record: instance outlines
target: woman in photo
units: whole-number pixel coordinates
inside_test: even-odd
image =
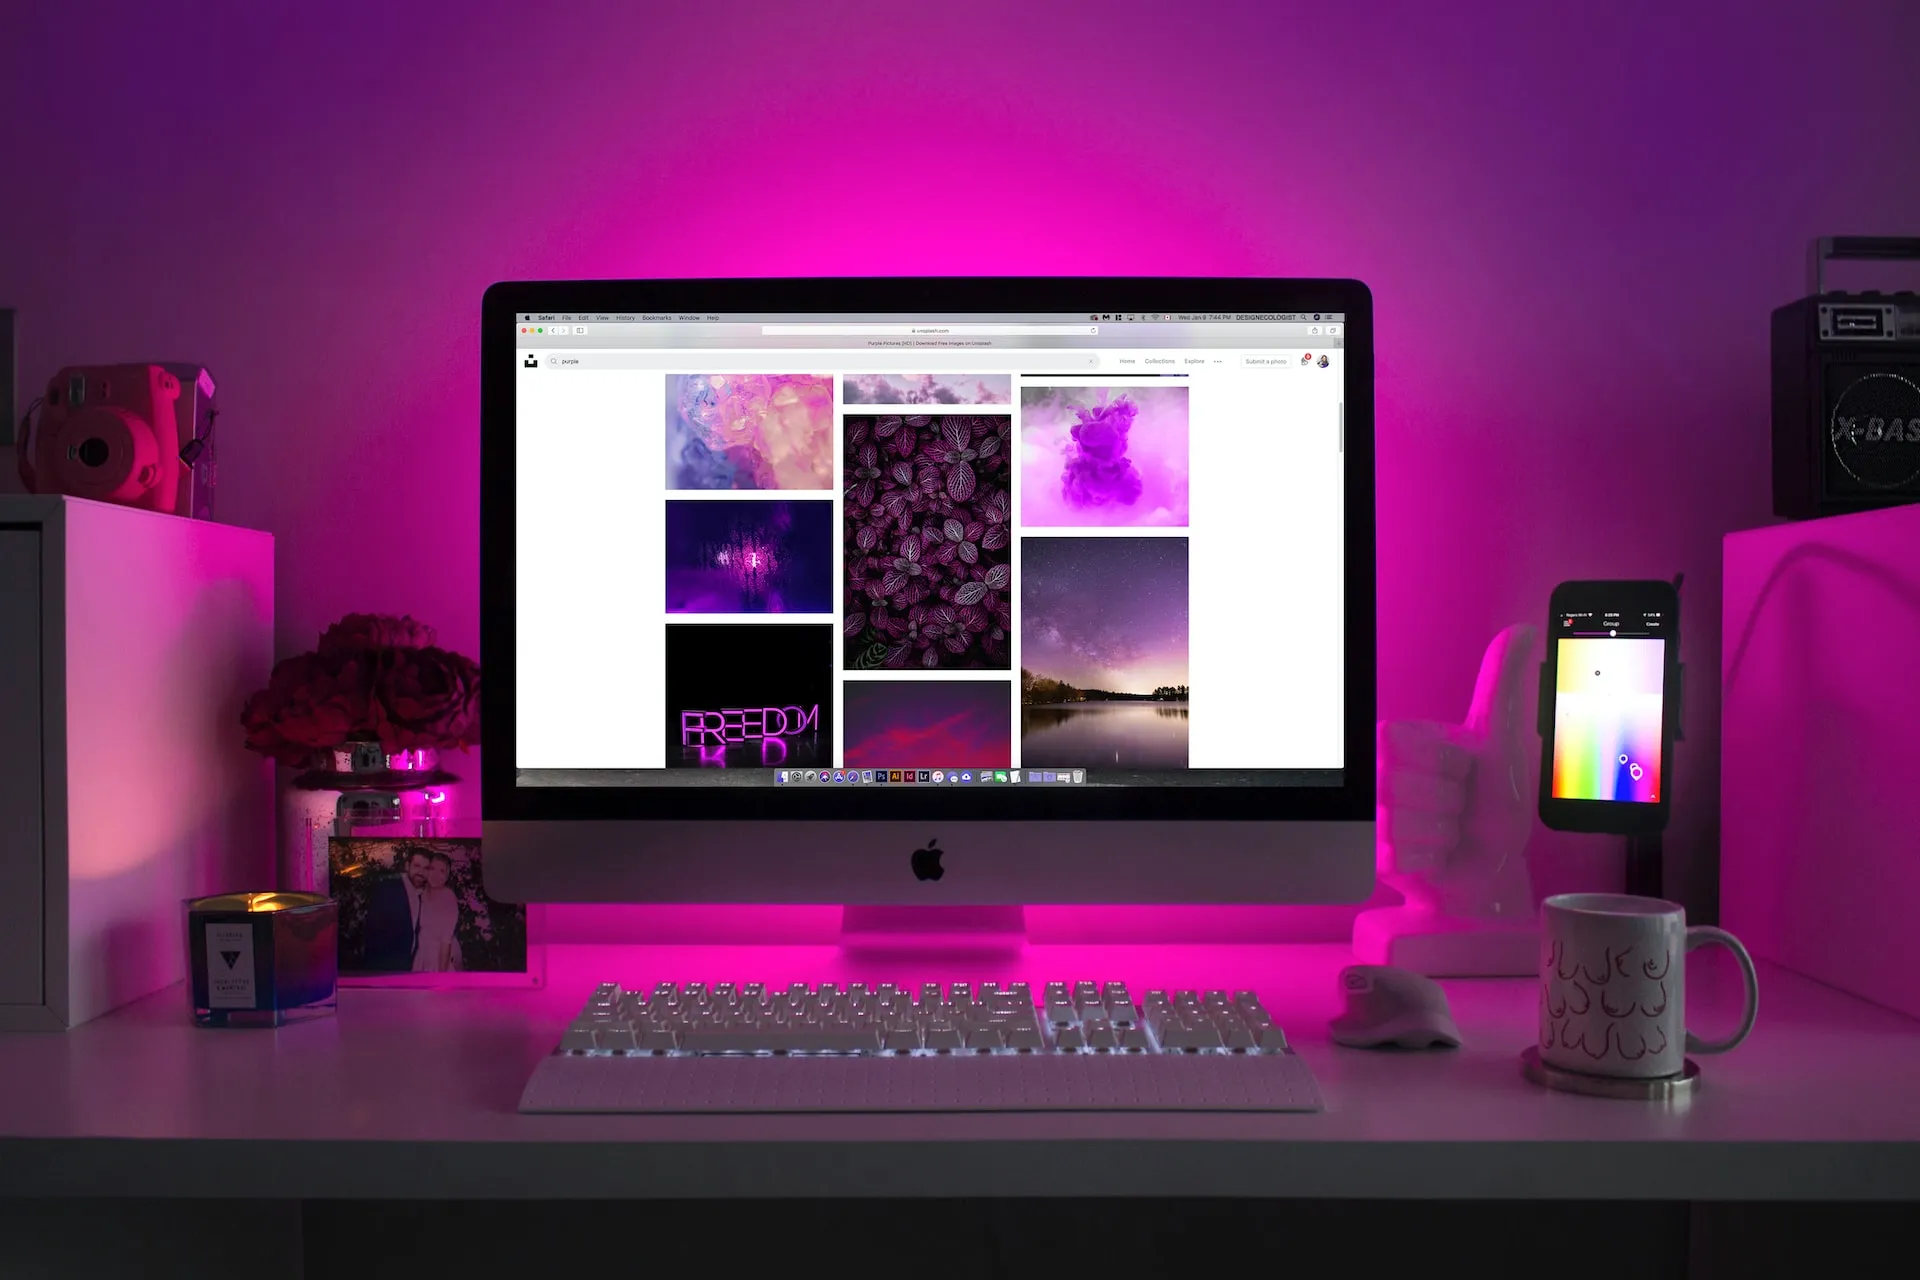
[[[452,972],[460,969],[460,951],[456,936],[460,909],[457,895],[451,885],[452,863],[448,854],[434,850],[429,855],[426,877],[427,884],[420,897],[418,942],[413,967],[415,972]]]

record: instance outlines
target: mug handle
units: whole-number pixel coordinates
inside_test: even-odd
[[[1731,1035],[1716,1041],[1705,1040],[1688,1031],[1685,1035],[1686,1052],[1702,1054],[1723,1053],[1739,1045],[1750,1033],[1756,1021],[1758,1000],[1756,972],[1751,957],[1742,943],[1730,933],[1717,927],[1701,925],[1688,928],[1685,935],[1685,952],[1690,953],[1701,946],[1718,943],[1731,951],[1740,966],[1745,990],[1745,1003],[1740,1025]]]

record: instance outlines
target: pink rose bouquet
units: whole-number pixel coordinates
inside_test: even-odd
[[[241,717],[246,747],[291,766],[307,765],[315,755],[354,741],[377,741],[389,755],[419,748],[464,749],[479,743],[480,670],[471,659],[436,646],[434,629],[409,618],[353,613],[325,630],[315,651],[291,656],[275,666],[267,687],[246,700]]]

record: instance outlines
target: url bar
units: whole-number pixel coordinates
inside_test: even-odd
[[[838,324],[768,324],[761,327],[762,336],[937,336],[960,335],[1001,336],[1098,335],[1098,325],[930,324],[926,325]]]

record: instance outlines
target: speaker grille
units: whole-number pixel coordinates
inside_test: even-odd
[[[1920,362],[1895,364],[1877,362],[1868,366],[1829,365],[1826,378],[1827,422],[1830,463],[1826,488],[1830,496],[1920,496]]]

